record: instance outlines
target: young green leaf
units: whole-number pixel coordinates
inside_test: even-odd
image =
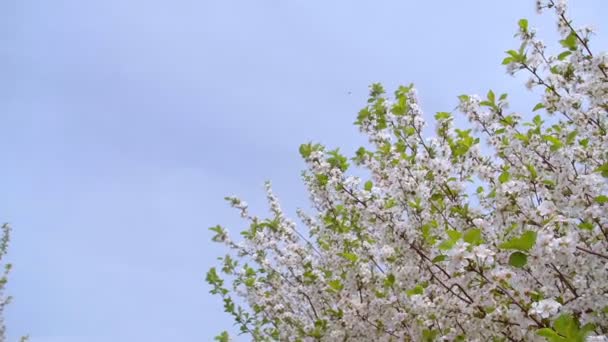
[[[479,245],[483,243],[484,242],[482,237],[481,230],[477,228],[471,228],[473,229],[469,229],[464,233],[463,240],[464,241],[472,245]]]
[[[503,243],[498,247],[505,249],[524,251],[529,251],[535,245],[536,241],[537,233],[533,231],[526,231],[519,237],[513,238]]]
[[[514,252],[510,255],[509,260],[509,264],[515,267],[520,268],[524,267],[526,265],[527,261],[527,255],[521,252]]]

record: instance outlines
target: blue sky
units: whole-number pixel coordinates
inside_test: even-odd
[[[524,89],[520,80],[507,76],[500,64],[505,50],[516,46],[513,36],[518,18],[527,17],[548,37],[554,37],[552,19],[535,15],[534,1],[288,0],[171,0],[110,0],[66,1],[7,0],[0,2],[0,114],[2,169],[0,207],[0,221],[11,221],[15,231],[9,259],[16,264],[8,287],[15,300],[8,310],[7,321],[11,337],[30,332],[33,342],[94,341],[209,341],[219,331],[232,328],[230,320],[222,314],[220,299],[210,296],[203,276],[222,250],[210,242],[209,226],[221,223],[236,232],[244,225],[222,199],[234,193],[246,199],[257,213],[266,213],[262,183],[269,178],[290,214],[308,202],[300,177],[299,143],[314,140],[351,152],[364,141],[352,124],[357,111],[364,105],[369,83],[382,81],[390,91],[397,85],[415,82],[428,117],[439,111],[452,110],[460,93],[509,92],[513,110],[528,111],[535,103],[535,96]],[[599,31],[595,47],[607,51],[608,25],[602,15],[608,12],[606,0],[571,0],[577,22],[594,24]]]

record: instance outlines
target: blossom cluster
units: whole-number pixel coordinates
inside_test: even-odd
[[[256,341],[566,341],[602,340],[608,331],[608,55],[591,53],[590,43],[591,28],[575,28],[567,13],[565,1],[536,1],[539,11],[553,11],[557,20],[561,52],[553,57],[525,19],[519,20],[520,49],[508,51],[503,63],[509,73],[523,71],[530,75],[527,87],[542,89],[542,96],[530,115],[508,112],[507,95],[489,91],[485,97],[461,95],[458,109],[469,121],[469,130],[454,128],[454,113],[442,112],[435,114],[435,135],[427,138],[423,133],[426,123],[413,86],[401,87],[390,97],[379,83],[372,85],[367,106],[360,111],[356,122],[361,132],[369,137],[369,146],[360,148],[350,160],[335,150],[329,150],[319,144],[304,144],[299,149],[309,168],[302,174],[316,213],[310,216],[301,210],[297,213],[306,229],[298,229],[295,223],[286,217],[268,183],[266,190],[272,216],[264,219],[250,214],[246,203],[235,197],[227,198],[249,224],[238,242],[221,226],[213,227],[215,241],[225,243],[232,253],[222,258],[222,266],[210,270],[206,278],[242,331]],[[368,172],[369,180],[347,174],[350,163]],[[225,332],[216,339],[229,341]]]

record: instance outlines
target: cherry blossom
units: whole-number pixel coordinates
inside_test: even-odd
[[[525,113],[509,112],[508,94],[459,95],[458,112],[440,112],[428,123],[412,86],[401,86],[390,96],[380,84],[372,84],[367,105],[358,114],[356,124],[370,142],[349,158],[320,144],[303,144],[299,150],[308,166],[301,176],[309,192],[313,213],[297,210],[301,226],[286,217],[269,183],[265,186],[271,215],[265,219],[249,213],[246,203],[235,197],[226,198],[248,223],[240,238],[233,238],[225,227],[213,227],[214,241],[225,244],[230,252],[206,275],[214,293],[222,298],[226,312],[232,315],[241,332],[258,341],[562,341],[605,340],[608,330],[608,54],[591,52],[590,38],[593,32],[589,27],[577,28],[568,15],[566,1],[536,0],[537,11],[554,13],[559,34],[558,55],[552,55],[525,18],[518,22],[519,49],[508,50],[503,62],[509,74],[528,74],[527,87],[541,92],[538,104]],[[453,126],[457,114],[469,122],[467,129]],[[424,133],[427,125],[436,131],[431,138]],[[348,174],[355,167],[365,178]],[[222,333],[217,340],[229,341],[228,334]]]

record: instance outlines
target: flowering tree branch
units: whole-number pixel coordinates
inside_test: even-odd
[[[509,75],[524,70],[529,76],[526,87],[543,89],[538,104],[527,113],[508,112],[507,94],[496,95],[491,89],[484,98],[474,95],[460,95],[457,109],[469,123],[467,130],[453,127],[455,113],[442,112],[434,114],[434,136],[424,136],[425,120],[413,86],[401,86],[390,97],[380,84],[372,84],[367,105],[360,111],[355,124],[370,141],[351,158],[317,144],[303,144],[299,150],[308,167],[303,175],[315,212],[311,216],[299,210],[302,228],[285,216],[269,184],[265,187],[271,215],[265,219],[250,215],[246,203],[235,197],[226,198],[250,224],[236,240],[221,226],[212,227],[214,241],[224,243],[231,252],[221,259],[221,273],[215,267],[206,274],[213,291],[224,299],[226,311],[234,317],[242,332],[257,341],[584,341],[589,336],[608,335],[608,133],[608,79],[607,75],[608,55],[590,51],[590,28],[577,28],[568,18],[565,0],[539,0],[538,11],[551,10],[556,16],[562,52],[555,56],[546,53],[546,47],[525,18],[518,22],[519,49],[509,50],[503,62]],[[352,166],[368,171],[369,180],[347,174]],[[242,299],[243,307],[234,304],[232,293]],[[222,333],[216,340],[229,341],[228,333]]]

